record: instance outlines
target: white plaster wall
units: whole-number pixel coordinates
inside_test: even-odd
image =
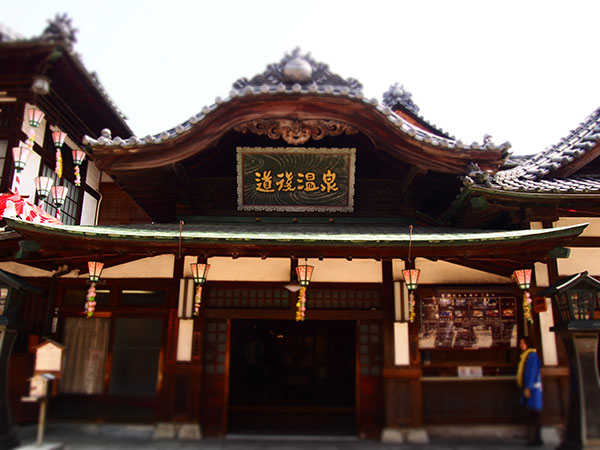
[[[410,365],[409,335],[408,328],[408,322],[394,322],[394,345],[395,365]]]
[[[534,263],[535,277],[536,287],[549,287],[549,277],[548,273],[547,264],[538,262]]]
[[[260,258],[247,258],[245,257],[234,259],[230,257],[213,257],[208,259],[208,262],[211,266],[209,270],[208,277],[208,281],[265,281],[286,282],[290,282],[290,260],[287,258],[268,258],[264,260]],[[184,277],[192,277],[191,271],[189,263],[195,262],[196,258],[191,258],[187,257],[184,266]]]
[[[177,351],[176,355],[177,361],[192,361],[192,349],[193,333],[193,329],[194,319],[179,319],[179,325],[177,345]]]
[[[82,210],[80,224],[83,225],[95,225],[96,208],[98,203],[96,199],[86,192],[84,192]]]
[[[392,262],[392,266],[393,280],[396,281],[404,281],[404,280],[402,273],[402,269],[403,271],[405,267],[405,263],[404,260],[398,259],[393,259]]]
[[[545,298],[547,310],[539,314],[540,332],[542,344],[543,362],[545,366],[553,366],[558,365],[558,359],[556,341],[556,334],[549,329],[554,326],[554,322],[552,309],[551,298]]]
[[[14,262],[0,262],[0,269],[13,274],[24,277],[51,277],[54,272],[40,269],[23,264]]]
[[[93,190],[99,191],[100,185],[101,173],[99,169],[98,169],[93,161],[89,161],[87,168],[86,182]]]
[[[101,276],[103,279],[112,278],[173,278],[175,256],[171,254],[166,254],[153,257],[144,258],[139,260],[111,267],[105,267]],[[85,273],[85,277],[89,276]]]
[[[28,196],[27,200],[33,204],[35,201],[35,195],[36,193],[34,180],[39,174],[41,158],[39,154],[32,152],[28,158],[26,167],[21,173],[21,186],[20,191],[22,196]],[[11,179],[11,185],[12,183],[12,177]]]
[[[357,259],[350,261],[343,259],[325,259],[321,261],[317,259],[308,259],[308,264],[314,266],[312,278],[311,282],[337,282],[350,283],[354,282],[359,283],[382,283],[382,263],[371,259]],[[299,264],[304,264],[303,260],[299,260]]]
[[[421,258],[417,258],[415,262],[415,267],[421,270],[419,284],[496,284],[513,283],[509,277],[505,277],[443,261],[432,261]]]
[[[571,253],[569,258],[565,259],[557,259],[558,271],[560,276],[567,276],[584,271],[588,271],[591,276],[600,276],[600,248],[571,248]]]
[[[553,222],[553,227],[571,226],[585,223],[589,223],[580,236],[585,237],[600,237],[600,218],[580,217],[563,217],[565,218],[560,218],[557,222]]]

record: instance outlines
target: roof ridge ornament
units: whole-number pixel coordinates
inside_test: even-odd
[[[54,41],[61,41],[65,43],[69,49],[72,49],[73,44],[77,42],[77,39],[75,35],[78,31],[78,29],[74,28],[72,24],[72,19],[65,13],[61,14],[56,14],[54,19],[48,19],[48,25],[44,30],[41,36],[41,40]]]
[[[420,108],[416,105],[412,99],[412,94],[405,89],[403,85],[399,85],[397,82],[389,88],[388,91],[383,94],[383,104],[387,106],[392,109],[398,105],[402,107],[412,113],[418,115]]]
[[[338,75],[331,72],[327,64],[317,62],[311,57],[309,53],[302,55],[299,48],[295,48],[290,54],[286,54],[279,63],[269,64],[264,72],[255,76],[249,80],[244,77],[239,79],[233,84],[233,88],[238,90],[243,89],[248,86],[255,87],[284,85],[289,88],[295,84],[306,86],[313,84],[319,86],[325,86],[346,87],[353,91],[362,91],[362,84],[353,78],[344,79]]]

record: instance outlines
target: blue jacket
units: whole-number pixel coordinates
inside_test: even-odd
[[[527,357],[523,374],[523,384],[522,389],[528,388],[532,394],[529,398],[525,398],[522,393],[521,402],[525,404],[527,408],[535,410],[541,410],[543,405],[542,400],[542,387],[540,370],[541,366],[540,360],[536,352],[531,352]]]

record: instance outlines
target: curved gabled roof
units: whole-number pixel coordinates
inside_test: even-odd
[[[395,111],[378,100],[364,98],[361,84],[353,79],[344,79],[330,72],[327,65],[315,62],[309,55],[303,56],[296,50],[277,63],[269,65],[265,71],[250,80],[243,78],[235,82],[228,96],[224,98],[218,97],[213,105],[203,107],[201,112],[176,127],[156,135],[143,137],[113,138],[107,129],[98,139],[86,136],[83,142],[92,148],[98,165],[109,172],[159,167],[182,160],[214,144],[235,126],[248,121],[267,118],[318,119],[338,120],[359,129],[380,147],[396,150],[402,149],[408,162],[426,169],[449,173],[463,173],[468,163],[475,160],[484,170],[496,171],[506,158],[510,144],[495,145],[491,142],[466,144],[449,136],[432,126],[424,126],[399,109]],[[407,142],[413,150],[405,153]],[[177,152],[169,152],[176,147]]]

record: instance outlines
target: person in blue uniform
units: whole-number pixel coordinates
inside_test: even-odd
[[[527,408],[534,431],[534,435],[527,445],[542,445],[541,434],[542,387],[540,370],[541,366],[540,359],[529,337],[522,337],[519,341],[519,346],[522,352],[520,358],[517,376],[517,382],[521,392],[521,402]]]

